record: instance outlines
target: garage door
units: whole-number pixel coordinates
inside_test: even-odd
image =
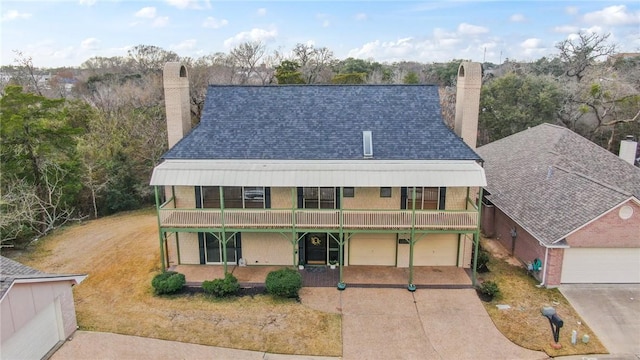
[[[396,254],[396,234],[357,234],[350,239],[349,250],[349,265],[376,265],[395,266]]]
[[[40,359],[61,340],[59,333],[58,318],[56,311],[56,303],[52,303],[44,309],[29,322],[15,333],[12,337],[2,343],[2,359]]]
[[[456,234],[430,234],[417,242],[414,249],[414,266],[457,266],[458,250],[458,239]]]
[[[562,270],[561,283],[640,283],[640,248],[572,248],[565,249]]]

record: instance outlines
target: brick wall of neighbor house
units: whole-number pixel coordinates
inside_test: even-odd
[[[200,264],[200,258],[198,237],[197,233],[192,233],[182,232],[178,234],[179,238],[180,256],[180,264]]]
[[[545,287],[551,288],[559,286],[561,282],[562,269],[564,254],[564,249],[558,248],[550,248],[548,254],[547,264],[546,268],[547,274],[545,281]]]
[[[532,263],[537,257],[544,263],[545,248],[539,245],[538,241],[504,214],[497,206],[495,209],[495,228],[496,238],[510,254],[512,250],[512,244],[511,229],[515,227],[517,235],[515,242],[515,250],[513,255],[523,263]]]
[[[242,246],[242,255],[247,265],[293,265],[293,247],[290,241],[278,233],[253,233],[243,232],[241,236]]]
[[[567,237],[567,243],[572,247],[608,247],[635,248],[640,247],[640,215],[640,205],[634,201],[629,200],[605,214],[576,232]],[[630,218],[623,220],[620,216],[621,209],[626,206],[631,208],[633,212]],[[623,210],[623,214],[628,208]]]

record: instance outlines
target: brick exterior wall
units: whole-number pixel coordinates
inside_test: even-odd
[[[549,250],[546,270],[547,274],[545,281],[545,285],[547,288],[551,288],[559,286],[561,281],[562,269],[564,254],[564,249],[558,248],[551,248]]]
[[[640,247],[640,206],[635,200],[629,200],[567,237],[568,244],[572,247],[580,247],[635,248]],[[630,218],[626,219],[620,218],[620,211],[624,206],[632,208],[633,212]]]

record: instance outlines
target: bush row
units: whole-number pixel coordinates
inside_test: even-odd
[[[302,275],[297,271],[290,268],[285,268],[273,271],[268,274],[265,281],[265,286],[268,293],[278,297],[291,298],[297,298],[299,291],[302,287]],[[224,278],[204,281],[202,284],[203,291],[208,294],[218,297],[225,297],[235,295],[240,291],[240,285],[236,277],[232,273],[227,273]],[[168,294],[172,294],[180,292],[185,284],[185,275],[172,271],[166,271],[155,276],[152,281],[155,294],[159,295]]]

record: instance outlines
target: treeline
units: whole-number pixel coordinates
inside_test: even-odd
[[[227,53],[217,53],[195,59],[182,58],[175,53],[155,46],[141,45],[130,50],[126,56],[109,58],[97,57],[87,60],[78,68],[39,70],[29,58],[16,51],[16,65],[1,67],[0,100],[1,171],[0,232],[2,244],[21,246],[67,222],[103,216],[152,204],[152,190],[148,184],[151,171],[167,147],[162,81],[162,68],[167,61],[181,61],[187,65],[190,83],[191,113],[194,124],[199,120],[208,84],[241,84],[264,85],[287,84],[440,84],[443,115],[447,121],[452,121],[455,107],[455,81],[460,60],[428,64],[409,62],[386,64],[360,59],[336,59],[329,49],[299,44],[288,54],[268,51],[263,43],[243,43]],[[558,44],[558,55],[528,63],[507,60],[502,64],[485,63],[480,118],[479,144],[487,143],[543,122],[555,123],[568,127],[614,152],[621,138],[627,135],[640,136],[640,58],[615,54],[615,46],[608,43],[608,37],[581,33],[579,38]]]

